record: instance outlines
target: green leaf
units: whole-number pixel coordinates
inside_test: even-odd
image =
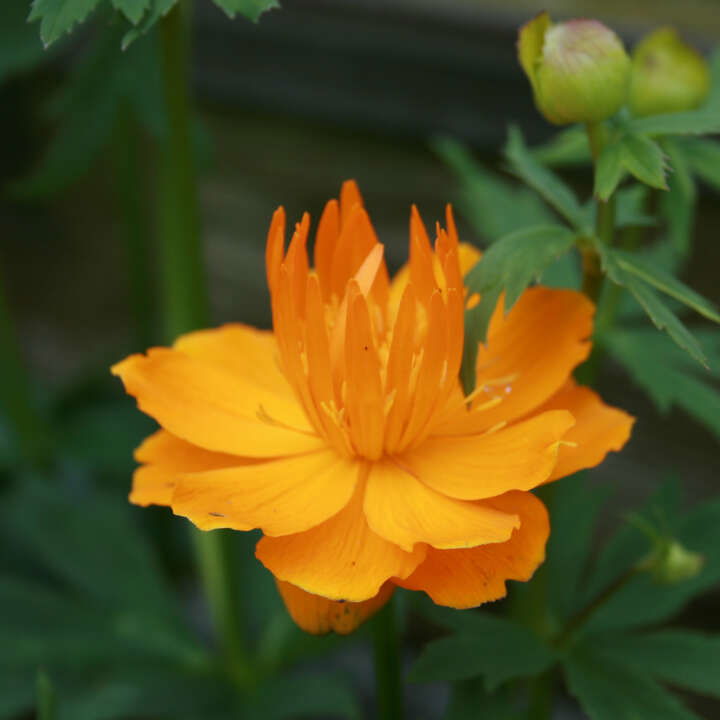
[[[39,670],[37,676],[36,684],[37,692],[37,720],[55,720],[56,716],[56,699],[54,686],[48,675],[44,670]]]
[[[648,138],[637,134],[626,134],[621,140],[622,152],[622,165],[636,178],[647,185],[660,189],[667,189],[665,177],[665,160],[663,152],[659,145]]]
[[[612,331],[604,337],[603,344],[617,361],[626,368],[637,385],[647,393],[662,413],[675,406],[681,408],[696,420],[720,437],[720,332],[707,332],[700,336],[704,347],[708,350],[712,372],[703,372],[682,352],[663,336],[650,329]]]
[[[46,51],[38,38],[36,28],[27,23],[27,0],[3,0],[0,4],[0,83],[14,74],[29,70],[48,58],[52,55]]]
[[[49,46],[64,34],[72,29],[75,24],[84,21],[89,14],[98,4],[100,0],[33,0],[29,18],[29,22],[40,20],[40,35],[44,45]]]
[[[507,620],[486,614],[475,613],[469,617],[465,629],[455,634],[430,643],[426,647],[411,670],[410,679],[415,682],[455,681],[481,675],[485,678],[486,688],[490,693],[499,685],[511,679],[536,675],[547,669],[555,660],[554,652],[527,628]]]
[[[591,154],[586,129],[581,125],[575,125],[560,131],[548,142],[543,145],[532,148],[531,152],[535,159],[541,164],[549,167],[554,166],[585,165],[591,163]]]
[[[442,137],[433,141],[432,146],[435,151],[456,174],[461,184],[461,208],[465,216],[480,235],[492,242],[505,235],[529,225],[548,224],[553,222],[554,216],[535,193],[519,184],[509,182],[497,174],[486,169],[474,159],[471,153],[462,143],[450,138]]]
[[[625,168],[623,162],[623,145],[619,142],[611,142],[604,147],[600,155],[595,171],[595,178],[594,193],[606,202],[614,192],[625,174]]]
[[[521,132],[515,127],[511,127],[508,142],[505,149],[505,155],[510,165],[511,170],[519,176],[526,184],[532,188],[552,207],[573,225],[577,230],[585,230],[585,214],[573,192],[556,174],[539,163],[526,146]]]
[[[238,13],[248,18],[255,23],[263,13],[268,10],[279,7],[277,0],[214,0],[215,4],[223,10],[230,18],[234,18]]]
[[[588,647],[578,648],[564,663],[566,681],[571,694],[575,696],[591,720],[701,720],[684,706],[645,673],[626,667],[614,666],[605,662]]]
[[[174,7],[178,0],[151,0],[149,11],[146,13],[145,18],[141,25],[130,30],[123,37],[121,43],[122,50],[127,50],[131,44],[147,33],[150,29]]]
[[[681,139],[668,137],[663,140],[663,146],[668,156],[673,171],[669,178],[669,192],[660,195],[660,212],[667,222],[669,238],[676,249],[680,258],[686,257],[691,247],[692,235],[695,212],[696,196],[695,184],[685,150],[685,143],[680,142]]]
[[[442,720],[476,720],[480,717],[490,720],[524,720],[527,712],[522,711],[517,707],[518,693],[514,690],[502,688],[491,694],[486,691],[484,684],[476,679],[453,684],[451,698]]]
[[[682,146],[682,151],[693,172],[714,189],[720,191],[720,143],[714,140],[693,138],[686,139]]]
[[[651,227],[657,224],[656,219],[647,212],[646,208],[649,196],[648,188],[644,185],[636,184],[619,190],[615,195],[616,203],[616,228],[633,227]]]
[[[626,126],[631,132],[652,137],[670,135],[696,134],[701,135],[715,133],[720,133],[720,114],[711,109],[703,108],[693,111],[654,115],[630,120]]]
[[[112,0],[112,4],[118,11],[122,12],[129,21],[135,25],[138,24],[150,6],[150,0]]]
[[[720,636],[682,630],[661,630],[639,634],[618,633],[597,635],[586,642],[592,642],[598,653],[618,665],[627,665],[673,685],[720,698]]]
[[[512,233],[494,243],[467,276],[465,281],[470,293],[479,293],[482,299],[478,305],[466,312],[464,356],[461,373],[466,390],[474,385],[474,371],[479,343],[485,340],[490,319],[501,294],[505,291],[505,312],[509,310],[533,279],[538,278],[549,265],[573,246],[575,237],[573,232],[563,226],[550,225],[532,227]]]
[[[620,256],[616,251],[598,244],[597,248],[601,255],[604,270],[612,281],[628,290],[643,308],[655,326],[660,330],[665,330],[674,341],[700,363],[707,367],[707,360],[698,341],[687,329],[649,285],[636,273],[628,271],[621,263]]]
[[[714,305],[669,273],[645,260],[641,259],[637,254],[613,249],[614,258],[622,269],[640,278],[657,289],[682,303],[713,322],[720,323],[720,315]]]

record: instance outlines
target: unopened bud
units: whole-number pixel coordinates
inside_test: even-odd
[[[634,50],[632,60],[632,74],[629,103],[633,115],[640,116],[686,111],[697,108],[706,98],[710,89],[710,73],[706,62],[700,54],[682,41],[673,28],[665,27],[654,31],[643,39]]]
[[[699,574],[704,564],[704,559],[702,555],[688,550],[676,539],[662,544],[640,564],[640,569],[648,570],[657,582],[664,584],[675,584],[692,578]]]
[[[537,107],[550,122],[557,124],[596,123],[614,115],[626,101],[630,77],[630,60],[618,35],[597,20],[579,19],[557,24],[552,23],[547,13],[542,13],[520,29],[518,43],[519,60],[532,86]]]

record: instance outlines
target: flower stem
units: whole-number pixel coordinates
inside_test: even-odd
[[[178,335],[201,327],[207,323],[209,311],[200,236],[200,217],[197,181],[192,139],[190,97],[189,0],[180,0],[161,22],[162,71],[167,120],[166,134],[161,148],[159,186],[159,223],[164,331],[167,340],[172,341]],[[215,630],[228,672],[239,685],[247,687],[252,681],[252,666],[241,629],[238,595],[234,586],[230,550],[231,537],[223,531],[203,532],[195,531],[193,535],[201,575]]]
[[[404,716],[401,658],[399,641],[396,624],[396,610],[395,603],[392,598],[372,621],[373,644],[378,710],[376,716],[379,720],[401,720]]]

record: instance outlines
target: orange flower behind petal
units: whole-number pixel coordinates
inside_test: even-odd
[[[600,462],[609,450],[619,450],[628,439],[633,418],[604,404],[592,391],[572,385],[571,371],[589,355],[593,308],[587,298],[573,291],[531,287],[506,314],[500,301],[478,355],[476,391],[466,398],[458,379],[464,344],[464,311],[469,299],[462,278],[481,257],[475,249],[460,244],[451,209],[431,237],[416,208],[410,214],[409,264],[390,282],[383,252],[356,185],[350,180],[324,208],[313,241],[308,214],[294,228],[286,247],[284,210],[275,212],[267,238],[266,269],[272,304],[273,333],[236,325],[184,335],[170,348],[133,356],[112,367],[143,410],[164,428],[141,445],[131,498],[134,503],[167,505],[202,529],[263,530],[256,556],[274,575],[292,618],[308,632],[350,632],[383,604],[396,586],[425,591],[437,603],[464,609],[504,596],[506,580],[527,580],[542,561],[549,527],[544,505],[528,491],[541,484]],[[314,268],[309,264],[308,245],[313,244]]]

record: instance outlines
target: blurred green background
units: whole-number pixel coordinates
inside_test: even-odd
[[[2,581],[0,585],[0,717],[32,717],[38,667],[45,668],[63,718],[284,716],[260,701],[235,713],[211,672],[189,673],[209,661],[189,635],[209,633],[184,522],[165,511],[124,507],[133,465],[131,451],[152,428],[107,370],[111,362],[164,340],[160,324],[155,211],[159,140],[166,130],[154,32],[120,52],[121,28],[111,12],[97,12],[77,32],[44,51],[24,0],[4,0],[0,9],[0,272],[3,296],[3,402],[12,412],[0,426]],[[345,178],[356,178],[393,268],[405,258],[409,207],[414,202],[431,224],[460,193],[457,179],[429,145],[436,134],[460,139],[495,168],[508,123],[518,123],[533,142],[545,140],[552,132],[535,111],[526,82],[515,59],[515,28],[541,8],[528,0],[286,0],[254,25],[241,17],[231,22],[210,2],[196,2],[193,25],[194,152],[200,172],[202,234],[214,324],[239,320],[268,328],[270,319],[263,264],[265,234],[274,208],[283,203],[292,219],[309,210],[314,219]],[[716,493],[718,466],[717,436],[677,409],[662,415],[614,363],[606,363],[598,385],[604,398],[639,417],[631,444],[592,474],[592,482],[613,488],[614,499],[604,513],[602,527],[616,525],[624,507],[642,502],[665,480],[677,478],[690,504]],[[311,677],[289,675],[283,690],[268,691],[307,716],[353,716],[357,692],[366,704],[372,693],[369,659],[362,634],[339,650],[337,640],[304,638],[287,624],[268,575],[255,566],[249,540],[241,540],[237,572],[254,589],[246,629],[263,646],[270,667],[277,656]],[[655,26],[672,23],[699,49],[707,52],[720,39],[720,16],[716,0],[609,2],[558,0],[543,6],[559,18],[591,15],[613,26],[630,43]],[[700,294],[719,302],[720,204],[704,186],[699,197],[695,244],[683,276]],[[441,684],[412,687],[409,718],[440,718],[448,690]],[[683,612],[686,626],[720,631],[717,592],[703,595]],[[438,632],[431,623],[412,614],[407,636],[413,649]],[[485,244],[466,217],[459,218],[463,240]],[[195,679],[180,692],[166,660]],[[569,176],[582,193],[592,192],[586,176],[571,169]],[[568,700],[558,717],[579,717]],[[25,389],[13,370],[15,363],[24,368]],[[35,410],[17,412],[26,394]],[[17,428],[32,437],[24,452]],[[698,709],[716,718],[720,705]],[[328,667],[346,679],[329,682]],[[328,708],[311,706],[326,695]]]

